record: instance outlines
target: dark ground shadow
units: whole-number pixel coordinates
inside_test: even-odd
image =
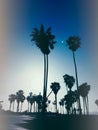
[[[85,116],[81,115],[83,116],[76,115],[78,116],[69,115],[71,116],[65,115],[50,115],[49,117],[49,115],[42,117],[44,116],[38,115],[40,116],[34,116],[37,117],[32,120],[26,122],[28,123],[21,124],[17,124],[20,126],[28,130],[98,130],[98,116],[96,115]]]

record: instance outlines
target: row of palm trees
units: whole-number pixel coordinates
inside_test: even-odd
[[[42,26],[41,24],[40,29],[36,28],[33,29],[33,31],[30,36],[32,37],[31,41],[35,41],[33,43],[37,44],[36,45],[40,50],[44,56],[44,77],[43,92],[43,111],[45,114],[46,110],[46,106],[45,108],[47,94],[47,90],[48,74],[48,56],[51,50],[54,49],[54,44],[55,46],[56,41],[54,41],[55,37],[51,32],[51,27],[50,27],[46,30],[45,31],[43,24]],[[75,70],[75,75],[76,81],[77,93],[79,88],[78,80],[77,67],[76,63],[75,54],[76,50],[80,47],[81,41],[80,43],[80,38],[77,36],[70,36],[66,41],[67,44],[70,50],[72,51],[74,64]],[[81,107],[80,96],[78,96],[77,99],[78,108],[80,115],[81,113]]]
[[[60,109],[59,113],[65,114],[64,113],[64,109],[66,109],[68,115],[69,114],[77,114],[77,111],[79,114],[79,110],[76,107],[79,95],[80,96],[81,96],[83,100],[83,113],[85,114],[89,114],[89,107],[88,94],[90,90],[90,85],[89,85],[86,83],[81,84],[79,87],[78,92],[76,91],[78,90],[74,90],[74,92],[72,89],[75,83],[75,81],[74,77],[67,74],[63,76],[64,80],[64,81],[66,85],[67,94],[59,101]],[[17,103],[17,112],[21,112],[22,111],[22,107],[25,99],[26,99],[28,103],[28,107],[27,112],[32,112],[32,106],[33,108],[33,112],[44,112],[42,111],[43,105],[42,107],[43,103],[43,98],[40,92],[39,95],[36,95],[31,92],[29,94],[26,98],[24,95],[24,94],[23,90],[20,90],[14,94],[9,95],[10,106],[9,108],[10,112],[12,110],[14,111],[15,100]],[[47,97],[46,102],[46,106],[45,106],[48,110],[48,107],[51,101],[48,99],[51,93],[53,92],[55,96],[55,101],[54,99],[53,105],[55,106],[55,110],[56,114],[58,112],[57,101],[57,94],[61,87],[59,83],[57,82],[52,82],[50,86],[51,90],[50,94]]]
[[[26,99],[28,103],[28,107],[27,111],[30,112],[32,112],[32,106],[33,108],[33,112],[42,112],[43,108],[42,104],[44,99],[43,98],[40,92],[39,95],[33,94],[31,91],[27,97],[24,96],[24,94],[23,90],[18,90],[20,91],[16,92],[16,94],[10,94],[8,99],[10,103],[9,111],[10,109],[10,111],[14,111],[15,100],[17,103],[17,112],[21,112],[22,111],[22,107],[25,100]],[[45,108],[47,108],[50,103],[50,100],[48,98],[52,92],[55,94],[55,102],[54,100],[55,104],[55,110],[57,113],[57,94],[60,88],[60,84],[56,82],[52,82],[54,83],[51,83],[50,89],[51,87],[51,93],[46,97],[46,101],[44,102],[46,102],[45,106],[46,104]]]

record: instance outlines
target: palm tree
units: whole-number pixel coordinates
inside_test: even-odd
[[[42,96],[40,92],[39,95],[36,96],[36,102],[38,106],[37,108],[39,113],[40,111],[41,113],[42,105]]]
[[[64,114],[64,105],[65,99],[63,98],[59,101],[60,109],[60,113],[63,114]]]
[[[10,105],[9,109],[10,111],[13,103],[13,112],[14,110],[14,105],[16,97],[16,95],[14,94],[10,94],[8,100],[10,101]]]
[[[80,43],[80,38],[77,36],[70,36],[66,41],[69,48],[72,52],[73,54],[73,58],[75,70],[76,82],[77,92],[79,87],[78,80],[77,67],[76,63],[75,54],[76,50],[80,47],[81,41]],[[81,108],[80,97],[78,97],[78,104],[79,114],[81,114],[82,113]]]
[[[75,82],[75,81],[74,77],[66,74],[62,77],[64,78],[64,82],[67,84],[65,85],[69,88],[70,92],[72,88]],[[67,91],[68,93],[68,88]]]
[[[65,100],[65,105],[67,112],[67,114],[73,114],[73,110],[74,110],[73,106],[74,104],[77,100],[76,96],[76,92],[74,91],[68,91],[67,96],[66,94],[64,98]]]
[[[80,95],[81,97],[82,95],[83,101],[83,105],[84,115],[86,111],[86,114],[89,114],[89,107],[88,94],[90,90],[90,85],[86,84],[88,83],[84,83],[80,85],[78,91]]]
[[[28,111],[29,113],[29,108],[30,100],[30,96],[26,96],[28,97],[26,98],[28,103]]]
[[[50,49],[54,49],[54,45],[56,42],[54,41],[55,37],[51,32],[51,28],[50,27],[45,31],[44,27],[45,26],[41,25],[40,29],[34,28],[34,29],[31,35],[32,38],[31,41],[35,41],[36,46],[39,48],[44,55],[44,78],[43,93],[43,107],[42,111],[45,112],[46,110],[46,102],[47,98],[46,100],[47,93],[47,89],[48,75],[48,56],[50,52]]]
[[[19,112],[19,107],[20,103],[23,99],[24,95],[22,94],[24,94],[23,90],[18,90],[20,91],[16,92],[16,96],[17,106],[17,112]]]
[[[52,83],[51,84],[50,88],[51,88],[55,95],[55,99],[56,111],[57,113],[57,94],[60,89],[60,84],[56,82]]]
[[[98,99],[97,100],[96,98],[95,103],[98,107]]]
[[[22,109],[23,103],[25,99],[25,96],[23,95],[22,94],[21,99],[20,103],[21,101],[21,106],[20,111],[21,113]]]

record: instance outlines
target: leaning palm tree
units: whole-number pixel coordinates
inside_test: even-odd
[[[52,83],[50,87],[54,93],[55,95],[55,101],[56,111],[57,113],[57,94],[60,89],[60,84],[56,82]]]
[[[46,110],[46,104],[47,98],[46,100],[47,93],[47,89],[48,75],[48,56],[50,52],[50,49],[54,49],[54,45],[56,42],[54,41],[55,37],[51,32],[51,28],[50,27],[45,31],[43,24],[42,26],[41,24],[40,29],[34,28],[34,29],[31,35],[32,38],[31,41],[35,41],[36,46],[39,48],[44,55],[44,78],[43,93],[43,107],[42,111],[45,112]]]
[[[77,67],[76,63],[75,54],[76,50],[80,47],[81,41],[80,43],[80,38],[77,36],[70,36],[66,41],[69,48],[72,52],[73,54],[74,65],[75,69],[76,82],[77,92],[79,87],[78,80]],[[82,113],[81,108],[80,97],[78,97],[78,105],[79,113],[81,114]]]
[[[88,83],[84,83],[80,85],[78,91],[80,95],[83,99],[83,105],[84,115],[85,113],[86,111],[86,114],[89,114],[89,107],[88,94],[90,90],[90,85],[86,84]]]

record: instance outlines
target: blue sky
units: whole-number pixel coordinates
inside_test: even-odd
[[[94,37],[96,32],[94,28],[94,23],[91,19],[96,17],[93,15],[97,13],[93,10],[94,6],[90,1],[88,7],[88,1],[74,0],[63,0],[59,1],[59,0],[55,1],[51,0],[16,0],[10,0],[6,5],[6,24],[7,28],[6,33],[6,41],[7,45],[5,61],[6,61],[5,72],[5,84],[6,90],[5,95],[1,93],[1,99],[5,98],[4,99],[4,106],[8,109],[8,103],[7,99],[9,94],[14,93],[20,89],[24,90],[26,97],[30,91],[37,94],[41,91],[42,93],[43,87],[43,56],[40,51],[34,44],[32,47],[32,43],[30,40],[30,35],[34,27],[40,27],[40,24],[44,24],[45,28],[52,27],[52,32],[56,37],[57,44],[56,44],[54,49],[49,56],[49,72],[48,93],[50,90],[50,84],[55,81],[61,83],[61,89],[58,95],[58,100],[63,97],[66,93],[65,86],[62,76],[65,74],[69,74],[74,76],[74,68],[72,56],[72,52],[67,48],[66,43],[66,39],[71,35],[77,35],[81,37],[81,48],[76,51],[76,57],[78,68],[79,84],[86,82],[91,85],[91,90],[89,95],[90,97],[90,112],[97,111],[97,108],[94,102],[97,97],[97,80],[94,76],[96,71],[95,66],[94,60],[95,62],[95,49],[96,41],[93,39],[98,37]],[[50,99],[54,100],[53,93],[50,98]],[[75,89],[75,86],[72,88]],[[64,41],[64,43],[61,42]]]

